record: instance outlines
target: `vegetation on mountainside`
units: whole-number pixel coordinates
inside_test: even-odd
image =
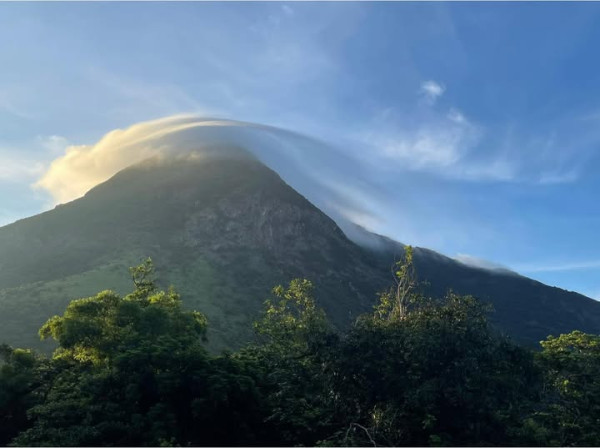
[[[30,351],[2,346],[0,356],[0,445],[97,446],[297,445],[344,446],[554,445],[569,446],[600,444],[600,336],[576,332],[546,339],[538,353],[517,345],[497,333],[488,323],[488,307],[474,298],[450,293],[440,299],[427,296],[415,280],[410,247],[397,270],[398,284],[383,294],[373,312],[362,316],[345,332],[334,329],[314,300],[313,285],[307,280],[293,280],[287,288],[277,286],[255,326],[256,340],[240,350],[213,355],[204,348],[208,322],[202,313],[184,309],[179,296],[172,288],[164,292],[155,285],[151,261],[130,270],[136,289],[125,296],[109,291],[71,302],[63,314],[49,319],[40,330],[40,337],[54,339],[59,346],[50,359]]]
[[[131,287],[126,268],[149,256],[157,259],[156,268],[160,288],[176,285],[187,310],[200,309],[209,320],[207,349],[215,355],[225,349],[238,350],[253,337],[252,322],[260,317],[263,299],[274,285],[287,283],[292,278],[310,278],[318,292],[318,303],[326,312],[330,324],[345,333],[360,314],[372,311],[377,292],[385,288],[392,279],[389,266],[403,254],[403,245],[365,232],[367,237],[378,242],[376,251],[350,241],[334,221],[289,186],[276,173],[255,160],[206,157],[193,160],[168,159],[131,166],[88,192],[85,196],[46,212],[0,228],[0,341],[41,351],[49,355],[56,346],[53,340],[40,341],[36,332],[49,317],[62,313],[72,299],[92,296],[102,289],[109,289],[124,297]],[[496,272],[470,267],[426,249],[414,249],[414,262],[421,279],[429,281],[428,295],[443,296],[449,288],[461,295],[470,294],[494,305],[491,324],[520,342],[527,342],[536,347],[549,334],[568,333],[576,329],[594,334],[600,332],[600,306],[597,301],[507,272]]]
[[[277,174],[258,162],[214,159],[194,162],[172,160],[157,167],[133,166],[93,189],[84,197],[42,214],[0,228],[0,341],[34,348],[50,354],[54,346],[37,338],[37,330],[50,316],[62,313],[71,300],[92,295],[105,288],[124,295],[130,290],[127,268],[150,256],[157,260],[156,266],[160,287],[176,284],[187,309],[200,309],[210,320],[208,349],[214,353],[227,349],[238,349],[253,337],[252,322],[260,316],[263,300],[273,286],[297,277],[309,278],[319,287],[321,303],[333,324],[348,326],[355,317],[372,306],[375,292],[385,285],[389,276],[387,269],[374,268],[367,253],[347,239],[334,222],[282,181]],[[338,294],[346,298],[344,308],[336,307]]]

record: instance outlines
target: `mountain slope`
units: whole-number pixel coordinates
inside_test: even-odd
[[[251,337],[251,323],[258,315],[273,286],[299,276],[312,279],[318,288],[320,301],[336,324],[342,325],[371,306],[374,291],[385,284],[387,273],[372,269],[374,257],[348,240],[334,222],[284,183],[278,175],[250,157],[188,159],[151,161],[124,170],[80,199],[37,216],[0,228],[0,312],[23,328],[18,337],[0,329],[0,339],[22,345],[32,344],[34,339],[21,340],[24,330],[34,335],[37,328],[52,312],[59,312],[70,299],[109,287],[122,292],[127,289],[127,268],[150,255],[155,260],[158,276],[165,285],[174,284],[183,295],[186,305],[205,311],[211,322],[210,340],[215,348],[234,346]],[[32,314],[28,302],[44,307],[44,315]],[[89,289],[81,279],[84,275],[92,279]]]
[[[370,310],[376,299],[376,293],[394,282],[389,267],[402,254],[402,244],[371,234],[380,244],[364,248],[350,241],[333,221],[281,180],[277,174],[243,151],[233,150],[224,155],[205,154],[195,158],[150,160],[122,171],[81,198],[50,211],[0,228],[0,340],[16,345],[41,347],[36,336],[37,329],[50,315],[61,312],[70,299],[94,294],[101,289],[110,288],[123,293],[130,289],[126,268],[150,256],[155,260],[160,283],[165,287],[173,283],[182,294],[185,305],[206,312],[210,323],[209,341],[213,349],[238,346],[251,337],[251,323],[258,315],[272,287],[296,277],[306,277],[315,282],[318,300],[338,328],[346,325],[359,314]],[[443,294],[449,287],[460,293],[471,293],[494,304],[496,312],[492,317],[499,327],[523,342],[536,342],[549,334],[579,329],[592,332],[600,332],[600,304],[581,295],[560,290],[511,273],[497,273],[466,266],[427,249],[417,249],[416,260],[420,279],[429,281],[432,293]]]
[[[495,310],[490,317],[503,331],[522,342],[535,345],[547,335],[565,333],[575,329],[595,333],[600,332],[600,302],[580,294],[549,286],[506,269],[486,269],[467,265],[428,249],[415,248],[415,259],[419,280],[429,284],[429,293],[439,297],[449,290],[462,294],[474,295],[480,299],[493,304]],[[365,234],[358,238],[380,253],[384,265],[387,260],[396,259],[402,254],[403,245],[388,238],[368,232],[362,228],[355,231]]]

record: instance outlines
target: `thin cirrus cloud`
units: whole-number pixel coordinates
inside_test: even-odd
[[[558,272],[567,271],[576,271],[594,269],[600,268],[600,260],[588,260],[590,261],[570,262],[546,265],[542,264],[538,265],[534,264],[515,266],[515,269],[521,272],[528,273]]]
[[[469,181],[499,181],[503,182],[516,181],[519,173],[518,159],[509,157],[506,152],[499,150],[480,151],[486,135],[486,127],[467,118],[465,114],[453,106],[446,113],[430,107],[425,116],[416,121],[405,116],[394,116],[388,111],[362,131],[353,134],[354,139],[368,149],[362,152],[369,155],[367,162],[384,167],[388,170],[424,172],[431,173],[442,178]]]
[[[432,170],[445,169],[461,162],[472,147],[477,144],[479,136],[477,129],[458,123],[441,122],[426,124],[415,130],[403,129],[393,130],[388,133],[372,133],[366,136],[366,142],[379,149],[380,154],[385,157],[396,161],[401,164],[403,168],[417,171],[422,170]]]
[[[42,174],[44,170],[44,164],[38,160],[27,158],[18,159],[13,156],[3,155],[0,152],[0,181],[5,182],[19,182],[23,180],[23,178],[30,179]]]
[[[455,106],[442,107],[434,101],[446,91],[443,86],[433,81],[423,81],[420,93],[427,99],[425,107],[415,107],[411,113],[395,113],[392,108],[383,109],[379,115],[360,130],[353,134],[353,138],[368,150],[362,151],[370,154],[369,161],[376,164],[384,164],[387,169],[403,171],[428,172],[441,178],[464,181],[509,182],[545,185],[572,183],[578,180],[584,168],[585,163],[593,154],[590,148],[596,147],[599,136],[585,128],[569,129],[559,123],[552,123],[540,129],[522,129],[516,126],[491,126],[471,117]]]
[[[485,125],[469,117],[456,106],[442,107],[435,102],[445,93],[445,85],[432,80],[421,81],[419,93],[421,100],[420,107],[416,104],[410,113],[397,111],[393,108],[387,108],[352,136],[366,149],[362,152],[370,155],[367,162],[385,167],[389,170],[402,171],[427,172],[444,179],[449,179],[473,182],[484,181],[513,182],[525,180],[528,175],[519,164],[521,160],[494,143],[487,140],[489,132]]]
[[[55,156],[60,155],[64,152],[66,148],[70,146],[70,142],[65,137],[57,135],[52,135],[48,136],[38,136],[37,142],[42,148],[50,153],[50,154]]]

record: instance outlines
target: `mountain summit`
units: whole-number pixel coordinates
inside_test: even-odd
[[[252,324],[273,286],[299,276],[314,281],[318,300],[336,326],[344,327],[361,313],[371,310],[379,292],[394,283],[390,268],[403,252],[402,244],[370,233],[367,237],[378,244],[359,245],[347,238],[336,223],[288,185],[278,175],[241,148],[219,148],[177,158],[156,158],[131,166],[89,191],[84,197],[37,215],[0,228],[0,341],[19,346],[38,346],[36,331],[49,316],[61,312],[70,300],[110,288],[122,293],[130,289],[127,268],[150,256],[154,259],[160,284],[176,286],[187,306],[205,312],[210,322],[209,341],[213,349],[234,348],[251,338]],[[535,343],[549,335],[575,330],[600,332],[600,303],[578,294],[550,287],[510,272],[495,272],[464,265],[427,249],[414,250],[419,278],[427,281],[433,294],[443,294],[449,289],[492,302],[496,310],[491,319],[501,329],[522,342]]]

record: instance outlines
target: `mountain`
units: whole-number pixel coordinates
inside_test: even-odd
[[[92,295],[105,288],[124,293],[132,289],[126,269],[149,256],[154,259],[160,286],[176,285],[186,306],[205,312],[210,322],[209,342],[212,349],[235,348],[252,336],[252,321],[258,316],[272,286],[303,276],[315,282],[317,299],[336,327],[345,327],[359,314],[371,310],[379,292],[394,283],[390,268],[403,252],[401,243],[357,229],[368,243],[360,245],[350,240],[337,224],[294,190],[274,172],[244,151],[230,147],[227,151],[206,151],[195,156],[148,160],[125,169],[88,192],[84,197],[51,210],[0,228],[0,341],[48,350],[51,346],[37,340],[37,329],[51,315],[62,312],[71,299]],[[469,293],[493,303],[496,310],[491,319],[501,329],[522,342],[535,343],[549,335],[577,329],[600,332],[600,303],[578,294],[551,287],[510,272],[498,272],[470,267],[427,249],[416,249],[415,256],[419,278],[429,282],[431,293],[443,294],[450,288],[459,293]]]

